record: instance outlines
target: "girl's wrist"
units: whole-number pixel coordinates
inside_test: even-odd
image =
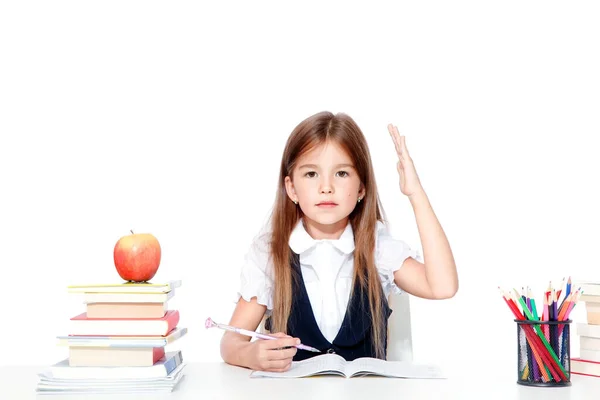
[[[252,342],[245,340],[241,340],[234,337],[225,337],[223,342],[221,346],[222,352],[222,357],[225,362],[232,365],[244,367],[249,368],[251,361],[249,358],[249,348]],[[225,335],[227,336],[228,332]]]
[[[251,368],[252,363],[251,356],[251,349],[253,342],[244,340],[239,343],[234,353],[236,358],[237,358],[236,363],[238,365],[247,368]]]
[[[420,189],[416,191],[409,196],[408,195],[409,200],[413,206],[413,207],[418,204],[422,202],[423,200],[427,200],[427,196],[423,188],[420,188]]]

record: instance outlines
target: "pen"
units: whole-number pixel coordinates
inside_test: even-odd
[[[223,324],[216,323],[209,317],[204,324],[206,328],[216,327],[221,329],[230,331],[238,333],[247,336],[259,338],[268,340],[281,339],[277,337],[263,334],[256,332]],[[296,348],[313,352],[317,352],[320,353],[321,351],[313,347],[302,344],[294,345]]]

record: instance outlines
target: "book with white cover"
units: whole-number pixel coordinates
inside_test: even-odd
[[[581,336],[580,339],[580,349],[591,350],[596,350],[600,351],[600,338]]]
[[[175,294],[175,289],[171,289],[170,291],[163,293],[117,293],[95,292],[83,292],[83,301],[85,304],[104,303],[164,303],[172,299]]]
[[[572,285],[572,287],[581,287],[584,295],[589,296],[600,296],[600,281],[594,280],[579,280]]]
[[[600,362],[600,351],[598,350],[582,349],[580,349],[580,353],[579,358],[588,361]]]
[[[337,375],[349,378],[360,376],[373,375],[384,377],[427,379],[442,379],[447,378],[440,367],[434,365],[420,364],[412,362],[400,361],[389,361],[368,357],[358,358],[352,361],[347,361],[339,355],[335,354],[323,354],[300,361],[293,361],[291,368],[287,371],[281,372],[254,371],[249,375],[253,378],[263,377],[280,378],[297,378],[321,375]]]
[[[584,293],[580,296],[579,301],[583,302],[587,304],[599,304],[600,302],[600,296],[588,295]]]
[[[571,373],[592,376],[596,377],[600,377],[600,363],[592,361],[584,360],[580,358],[572,358],[570,362],[571,366]]]
[[[600,325],[594,325],[586,323],[577,323],[576,326],[576,331],[578,335],[582,336],[600,338]]]

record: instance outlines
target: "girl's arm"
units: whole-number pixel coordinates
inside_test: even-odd
[[[246,355],[248,346],[251,338],[234,332],[226,331],[223,335],[220,346],[221,356],[225,362],[234,365],[248,367],[248,361]],[[260,323],[266,311],[266,306],[257,303],[256,298],[252,298],[249,303],[242,298],[240,298],[232,315],[229,325],[253,331],[255,331]]]
[[[409,257],[403,263],[402,267],[394,273],[394,280],[397,286],[409,293],[419,297],[430,299],[445,299],[453,297],[458,289],[458,275],[452,252],[446,236],[433,210],[425,192],[421,190],[409,196],[410,201],[414,211],[421,241],[423,248],[425,264]]]
[[[226,330],[221,340],[220,350],[222,359],[227,363],[252,369],[281,372],[288,369],[297,350],[293,345],[301,343],[298,339],[281,333],[272,334],[282,338],[275,340],[258,340],[251,342],[250,337]],[[231,319],[229,325],[253,331],[257,329],[266,311],[266,306],[258,304],[255,297],[249,302],[240,297]]]
[[[397,169],[399,174],[401,192],[409,198],[414,211],[424,254],[425,265],[410,257],[406,259],[400,269],[394,273],[394,280],[397,286],[407,292],[416,296],[431,299],[446,299],[454,296],[458,289],[458,280],[456,267],[450,246],[443,230],[433,210],[416,172],[415,166],[406,146],[405,137],[400,135],[397,128],[390,124],[388,129],[394,143],[398,157]]]

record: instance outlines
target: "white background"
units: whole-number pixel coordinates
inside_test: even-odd
[[[513,359],[516,355],[516,327],[496,288],[531,285],[539,302],[549,280],[557,283],[565,276],[599,278],[598,137],[600,130],[600,6],[595,2],[522,1],[358,2],[302,2],[295,6],[271,2],[162,2],[146,1],[69,1],[3,2],[0,8],[0,268],[2,272],[1,364],[51,364],[67,357],[66,348],[57,346],[55,336],[68,334],[68,319],[84,310],[81,298],[66,292],[69,284],[120,282],[111,257],[115,242],[130,231],[154,233],[162,245],[163,257],[155,282],[181,278],[183,285],[170,304],[181,312],[181,326],[189,327],[189,335],[180,342],[188,361],[219,360],[220,332],[203,328],[206,317],[227,323],[234,305],[240,266],[251,241],[269,213],[275,194],[280,157],[287,136],[302,119],[322,110],[349,113],[361,127],[369,143],[382,200],[394,235],[420,250],[419,235],[410,203],[399,191],[395,152],[385,125],[395,123],[403,133],[425,189],[451,243],[461,279],[457,297],[444,301],[411,300],[415,360],[448,360],[460,355]],[[580,304],[573,316],[586,318]]]

